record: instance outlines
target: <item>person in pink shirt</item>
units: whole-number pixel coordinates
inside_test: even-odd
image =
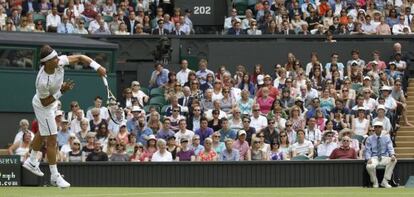
[[[262,96],[257,98],[256,102],[259,104],[260,108],[260,110],[261,114],[266,115],[270,112],[274,99],[275,98],[270,97],[269,94],[269,89],[267,87],[263,87],[261,90],[262,90]]]
[[[239,150],[240,156],[240,161],[245,160],[250,160],[249,155],[250,157],[249,150],[250,150],[248,142],[246,141],[246,137],[247,135],[245,130],[239,130],[238,135],[238,137],[236,141],[235,140],[232,147],[235,149]]]

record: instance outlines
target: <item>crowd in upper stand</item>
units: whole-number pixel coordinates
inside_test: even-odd
[[[392,35],[411,34],[414,29],[413,15],[414,11],[414,0],[408,0],[276,0],[227,0],[230,6],[228,17],[224,19],[223,34],[236,35],[246,34],[251,35],[274,34],[292,35],[296,34],[303,35],[317,34],[322,35],[326,34],[339,35]],[[146,35],[187,35],[197,33],[193,30],[196,25],[191,21],[192,9],[181,9],[175,6],[173,0],[24,0],[0,0],[0,31],[9,31],[38,32],[54,32],[65,34]],[[209,33],[201,28],[196,32],[200,34]]]

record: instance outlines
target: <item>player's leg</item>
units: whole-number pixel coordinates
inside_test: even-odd
[[[48,136],[47,137],[47,157],[49,165],[51,176],[51,184],[58,187],[62,188],[66,188],[71,186],[70,185],[67,181],[65,181],[58,171],[56,162],[57,150],[57,137],[56,133],[52,133],[52,135]]]
[[[39,162],[37,158],[38,152],[41,149],[43,140],[41,134],[40,136],[40,132],[37,132],[32,142],[31,147],[32,149],[29,158],[24,162],[23,167],[27,169],[37,176],[44,176],[43,172],[40,170],[39,166]]]

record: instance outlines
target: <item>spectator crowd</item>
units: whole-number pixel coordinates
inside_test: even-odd
[[[361,60],[358,49],[350,50],[350,57],[341,57],[335,52],[331,54],[331,61],[321,63],[316,52],[310,53],[310,60],[299,60],[290,52],[285,63],[276,64],[270,73],[265,73],[263,65],[256,64],[250,72],[244,65],[238,65],[233,74],[223,65],[215,72],[209,69],[207,59],[201,59],[198,64],[198,71],[188,69],[188,60],[181,60],[179,72],[172,71],[157,63],[149,80],[150,84],[148,88],[142,87],[140,81],[131,81],[131,87],[123,89],[123,95],[118,98],[119,104],[110,102],[106,108],[99,96],[94,98],[92,107],[81,107],[77,101],[72,101],[68,112],[57,110],[59,161],[66,162],[93,161],[132,161],[136,162],[159,161],[232,161],[255,160],[336,159],[370,159],[378,156],[373,165],[377,165],[383,157],[390,157],[389,161],[395,161],[393,142],[400,124],[412,126],[406,117],[407,61],[409,54],[403,50],[400,43],[394,43],[392,57],[381,57],[381,51],[373,51],[370,59]],[[9,149],[10,154],[21,155],[23,161],[27,156],[31,139],[38,129],[35,121],[30,125],[28,120],[20,120],[20,127],[13,144]],[[382,137],[381,149],[377,149],[375,136]],[[46,151],[38,157],[45,159]]]
[[[414,0],[408,0],[262,0],[227,0],[230,9],[228,15],[224,20],[223,34],[236,35],[246,34],[251,35],[273,34],[292,35],[326,35],[392,35],[411,34],[414,29],[413,15],[414,11]],[[194,28],[195,24],[191,21],[192,10],[188,9],[183,10],[175,6],[173,0],[9,0],[0,0],[0,31],[9,31],[38,32],[54,32],[65,34],[148,35],[187,35],[195,33]],[[196,33],[206,33],[201,30]]]

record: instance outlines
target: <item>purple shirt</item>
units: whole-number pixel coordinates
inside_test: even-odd
[[[204,145],[204,140],[212,135],[214,131],[213,130],[212,128],[208,127],[206,128],[208,129],[202,130],[204,129],[200,128],[197,130],[196,130],[195,134],[199,135],[200,137],[200,144],[203,145]]]
[[[157,139],[162,139],[166,140],[169,138],[167,137],[173,136],[176,134],[171,130],[170,129],[166,130],[160,129],[157,133]]]
[[[176,152],[176,157],[179,157],[179,161],[191,161],[191,156],[195,156],[195,154],[193,150],[189,150],[185,151],[181,151],[177,153]]]

